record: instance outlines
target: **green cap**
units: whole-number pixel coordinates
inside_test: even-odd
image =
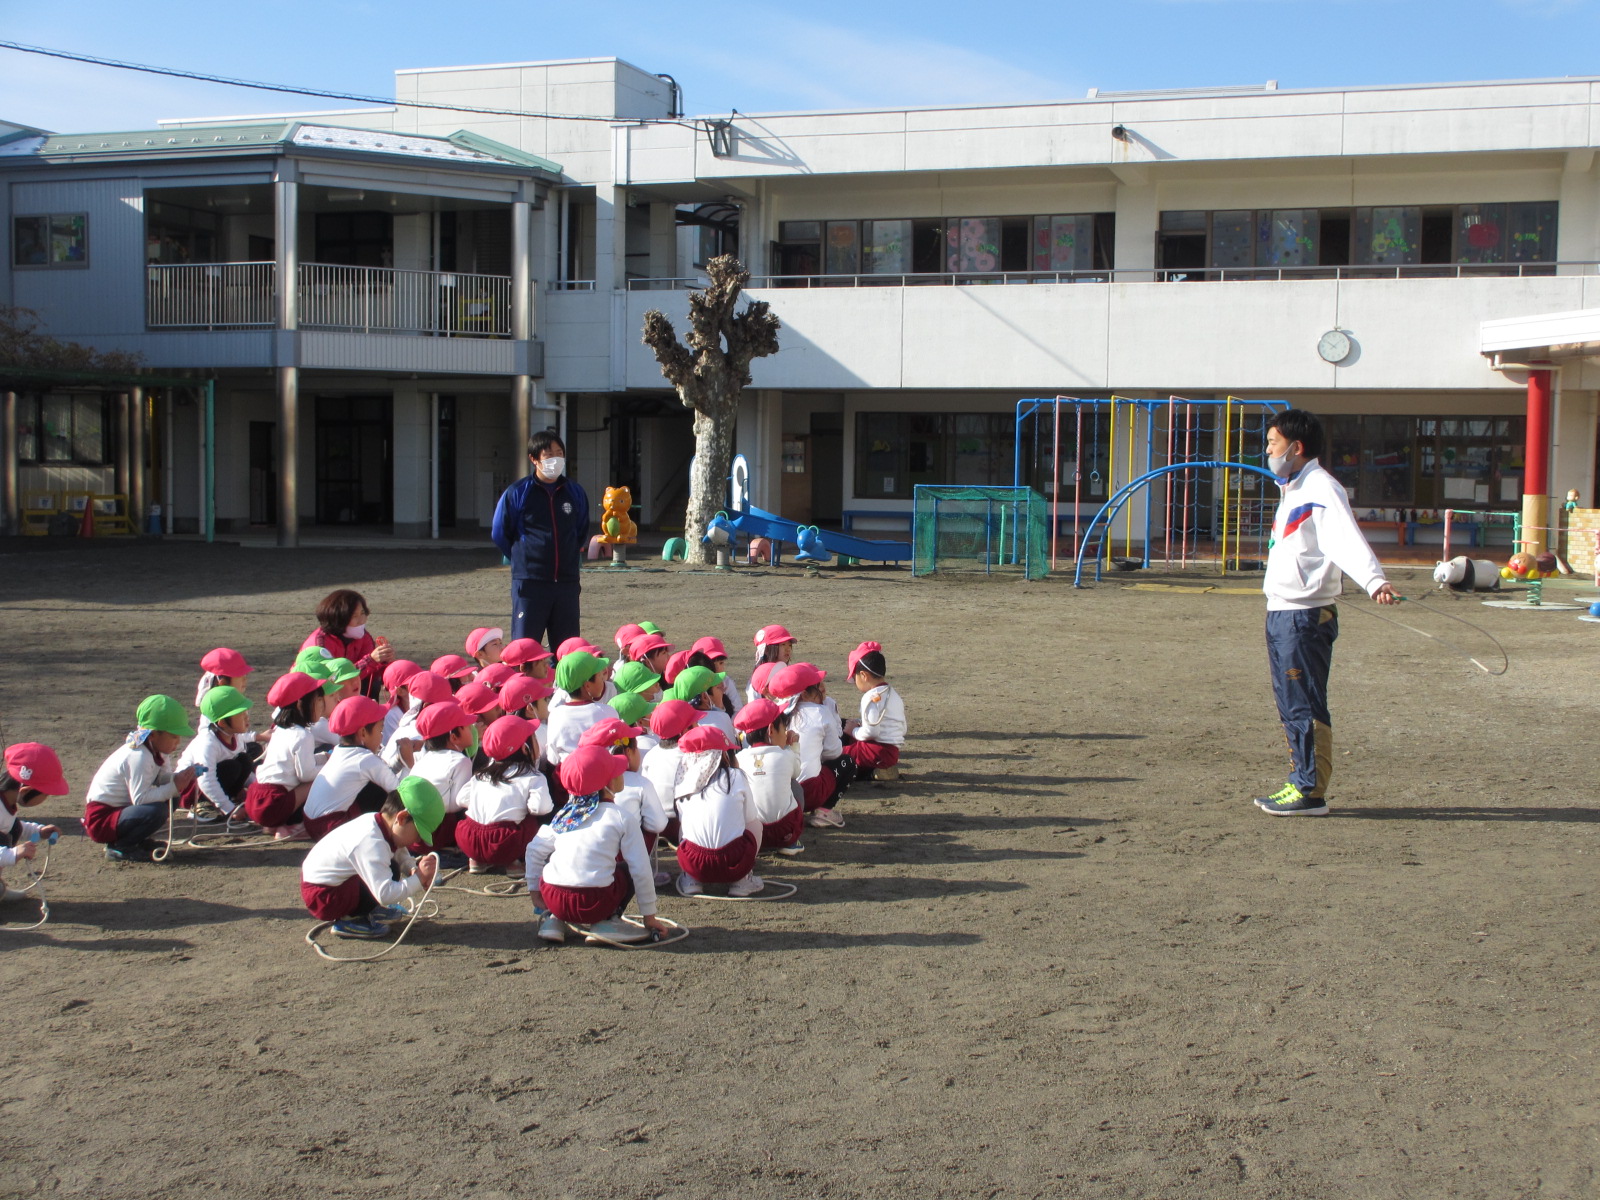
[[[207,721],[214,723],[235,715],[249,711],[254,704],[233,686],[218,686],[209,689],[201,700],[200,709]]]
[[[337,685],[360,678],[360,672],[353,662],[344,658],[334,658],[326,660],[325,666],[328,672],[328,678]]]
[[[195,731],[188,724],[185,712],[178,701],[169,696],[157,694],[147,697],[138,707],[136,714],[137,728],[168,733],[180,736],[194,736]]]
[[[575,693],[577,689],[603,671],[609,666],[609,660],[591,654],[585,651],[576,651],[563,657],[557,665],[555,673],[557,685],[569,694]]]
[[[661,676],[641,662],[627,662],[617,667],[612,678],[620,693],[644,692],[661,680]]]
[[[292,670],[307,674],[319,680],[325,681],[330,678],[329,664],[332,660],[324,651],[316,647],[307,647],[297,655]]]
[[[661,635],[661,629],[656,623],[649,621],[643,621],[638,623],[640,628],[645,632],[651,634]]]
[[[654,702],[649,701],[637,692],[620,692],[609,703],[619,718],[631,726],[637,725],[646,719],[656,706]]]
[[[672,687],[667,693],[667,697],[688,701],[693,701],[716,685],[726,681],[726,673],[717,673],[704,666],[696,665],[687,668],[678,675]]]
[[[445,815],[444,805],[437,787],[427,780],[413,775],[402,780],[396,789],[407,812],[411,817],[423,842],[431,847],[433,835],[442,823]]]

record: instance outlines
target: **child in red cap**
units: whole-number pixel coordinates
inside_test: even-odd
[[[410,772],[411,777],[426,779],[437,789],[444,807],[445,816],[433,839],[433,846],[442,849],[456,849],[454,831],[465,809],[461,791],[472,775],[472,765],[467,753],[473,739],[474,719],[453,699],[425,707],[418,719],[418,731],[424,737],[423,749],[415,756]]]
[[[465,643],[466,654],[472,658],[480,671],[487,666],[501,662],[504,645],[504,631],[499,628],[475,628],[467,637]]]
[[[530,677],[543,679],[550,675],[552,669],[553,655],[542,643],[530,638],[520,638],[507,643],[501,653],[501,663],[513,666],[521,673]]]
[[[622,786],[614,793],[613,802],[641,826],[647,851],[653,851],[657,837],[666,828],[667,818],[654,785],[640,773],[641,755],[637,740],[641,730],[619,719],[604,721],[589,728],[580,739],[580,746],[598,746],[625,759],[627,767],[622,776]]]
[[[305,800],[319,769],[313,728],[326,712],[326,695],[322,681],[305,672],[292,672],[279,678],[268,693],[267,702],[277,710],[274,720],[275,729],[243,802],[247,817],[281,840],[309,838],[302,822]]]
[[[508,714],[492,722],[482,734],[482,753],[487,761],[473,773],[461,792],[465,810],[455,829],[456,844],[468,857],[471,874],[500,873],[508,866],[523,859],[527,846],[554,805],[545,779],[536,766],[537,750],[534,736],[539,722]]]
[[[538,936],[549,942],[562,943],[574,925],[580,933],[594,932],[616,941],[635,941],[666,933],[666,927],[656,919],[656,897],[652,870],[640,826],[610,802],[621,785],[627,761],[595,745],[576,748],[560,765],[561,782],[571,797],[529,844],[525,858],[525,880],[539,924]],[[620,920],[621,912],[635,897],[648,934]]]
[[[241,694],[246,691],[247,681],[245,677],[254,670],[241,653],[229,648],[219,647],[210,651],[200,659],[201,674],[197,688],[195,704],[199,706],[205,695],[214,686],[230,686],[236,688]]]
[[[419,670],[408,678],[404,689],[410,703],[394,730],[385,740],[382,756],[389,767],[398,774],[409,770],[417,753],[422,749],[423,739],[417,727],[421,714],[431,705],[452,700],[453,694],[449,683],[444,677],[429,671]]]
[[[328,720],[331,731],[340,737],[340,744],[332,751],[311,786],[304,807],[304,826],[316,841],[358,814],[377,812],[400,781],[379,756],[384,705],[359,694],[339,702]]]
[[[194,768],[182,768],[175,773],[168,760],[178,748],[182,737],[194,735],[178,702],[167,695],[151,695],[138,706],[135,729],[129,733],[123,744],[102,763],[87,791],[83,827],[90,840],[106,845],[106,857],[113,861],[151,861],[151,852],[158,847],[151,836],[170,819],[171,808],[181,791],[194,781]]]
[[[779,706],[769,699],[757,698],[742,708],[734,719],[736,727],[745,737],[747,746],[736,755],[738,766],[744,773],[763,824],[760,852],[796,855],[804,849],[800,841],[804,821],[803,792],[800,783],[800,759],[789,747],[796,738],[789,732],[788,719]]]
[[[815,827],[843,827],[844,820],[833,807],[847,780],[842,780],[839,773],[840,764],[849,763],[848,772],[853,774],[855,762],[844,757],[838,722],[826,706],[825,672],[809,663],[794,663],[769,676],[769,691],[790,715],[790,728],[797,736],[795,747],[801,762],[801,783],[804,794],[807,823]]]
[[[897,765],[906,734],[906,718],[902,698],[886,681],[886,660],[880,643],[869,641],[860,644],[848,657],[847,675],[861,694],[860,720],[847,722],[845,753],[858,765],[857,778],[870,781],[875,778],[887,781],[899,779]]]
[[[0,776],[0,873],[20,861],[34,859],[40,839],[53,840],[61,833],[58,827],[18,819],[19,810],[39,804],[48,796],[67,795],[69,790],[64,778],[58,756],[50,747],[37,743],[18,743],[5,749]],[[7,888],[0,876],[0,900],[22,899],[24,893]]]
[[[382,734],[384,747],[388,745],[405,716],[420,705],[412,696],[408,685],[413,678],[423,670],[418,664],[408,659],[396,659],[386,666],[382,677],[384,686],[389,698],[389,706],[384,719]]]
[[[643,756],[640,772],[654,787],[668,822],[661,835],[668,842],[676,846],[679,833],[673,794],[678,764],[682,756],[677,743],[682,734],[697,724],[701,716],[700,711],[686,701],[669,699],[657,705],[650,715],[649,725],[658,743]]]
[[[720,728],[702,724],[681,735],[677,746],[681,754],[672,790],[681,832],[676,854],[682,872],[676,884],[680,895],[691,896],[703,893],[705,883],[728,884],[728,895],[739,897],[755,895],[765,886],[753,872],[764,825],[743,772],[734,765],[731,753],[736,747]]]

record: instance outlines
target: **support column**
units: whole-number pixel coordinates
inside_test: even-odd
[[[17,456],[18,448],[16,432],[16,393],[8,391],[0,394],[0,528],[7,534],[16,535],[21,533]]]
[[[298,367],[277,367],[278,429],[278,479],[279,487],[277,544],[281,547],[294,547],[298,545],[299,520],[298,505]]]
[[[511,377],[510,416],[510,428],[512,451],[510,456],[515,479],[526,473],[526,451],[531,432],[531,410],[533,383],[531,376],[518,374]]]
[[[1549,523],[1548,473],[1551,433],[1551,407],[1552,373],[1549,369],[1530,370],[1527,387],[1525,465],[1523,488],[1523,545],[1517,548],[1536,554],[1547,549],[1548,539],[1546,527]]]
[[[112,492],[126,496],[129,492],[131,431],[130,426],[130,406],[128,393],[118,393],[114,401],[116,444]]]
[[[135,531],[142,534],[145,530],[146,466],[146,395],[143,388],[133,388],[129,394],[129,439],[128,443],[130,470],[127,487],[128,515]]]
[[[524,341],[532,337],[532,255],[531,204],[524,200],[516,200],[511,206],[511,272],[512,276],[511,317],[511,335],[514,340]]]
[[[298,329],[298,185],[294,177],[281,175],[274,182],[274,215],[276,290],[276,322],[278,330],[291,331]]]
[[[626,270],[626,188],[610,184],[598,184],[595,189],[596,201],[595,240],[595,289],[601,292],[610,292],[625,286]]]

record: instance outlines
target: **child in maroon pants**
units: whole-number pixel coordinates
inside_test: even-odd
[[[488,762],[475,772],[460,792],[466,808],[455,829],[456,846],[468,855],[471,874],[499,873],[513,862],[522,862],[527,846],[554,805],[543,775],[536,766],[537,749],[534,737],[539,722],[508,714],[492,722],[482,736],[482,751]]]
[[[677,859],[683,872],[676,884],[680,895],[699,895],[706,883],[729,884],[728,895],[742,897],[757,894],[765,884],[752,872],[765,826],[745,777],[732,760],[733,743],[721,729],[710,725],[698,725],[681,736],[678,743],[681,756],[673,789],[680,825]]]

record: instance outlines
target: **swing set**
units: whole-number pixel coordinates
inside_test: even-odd
[[[1049,499],[1050,567],[1055,570],[1065,541],[1068,557],[1080,561],[1092,554],[1097,579],[1104,565],[1148,569],[1153,561],[1181,569],[1209,564],[1223,573],[1252,569],[1264,555],[1275,502],[1265,490],[1265,439],[1272,416],[1288,407],[1284,402],[1249,400],[1235,396],[1200,401],[1173,395],[1164,400],[1113,396],[1102,398],[1060,396],[1017,402],[1013,486],[1031,486]],[[1121,555],[1115,554],[1120,515]]]

